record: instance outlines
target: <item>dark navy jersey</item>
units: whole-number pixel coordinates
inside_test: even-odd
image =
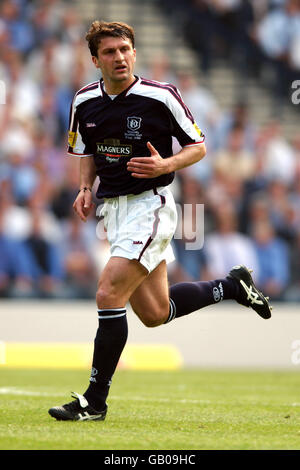
[[[88,157],[93,156],[100,182],[97,193],[97,198],[106,198],[129,194],[138,194],[149,189],[170,184],[174,177],[174,173],[165,174],[155,178],[134,178],[127,169],[127,163],[130,158],[150,156],[150,152],[146,144],[149,140],[163,158],[169,158],[172,154],[172,135],[176,138],[182,147],[201,144],[204,140],[204,135],[197,126],[190,111],[183,102],[180,94],[176,87],[168,83],[158,82],[137,77],[132,85],[112,99],[104,90],[103,80],[91,83],[77,92],[71,105],[70,116],[68,147],[68,154],[80,157]]]

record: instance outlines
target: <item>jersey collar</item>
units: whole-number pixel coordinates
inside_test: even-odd
[[[134,85],[140,80],[138,76],[134,75],[135,79],[127,88],[117,95],[113,101],[117,100],[121,98],[125,98]],[[106,91],[105,91],[103,78],[101,78],[100,81],[100,86],[103,96],[105,96],[110,99],[109,96]]]

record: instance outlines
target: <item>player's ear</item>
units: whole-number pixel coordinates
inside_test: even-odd
[[[92,56],[92,61],[94,65],[96,68],[100,68],[99,62],[97,57],[96,56]]]

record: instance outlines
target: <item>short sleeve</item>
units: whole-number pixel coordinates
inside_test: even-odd
[[[68,147],[67,154],[73,156],[84,157],[89,156],[93,156],[93,153],[89,152],[86,146],[83,141],[82,135],[80,131],[79,119],[77,110],[73,100],[70,107],[69,121],[68,138]]]
[[[205,136],[201,129],[200,129],[195,121],[191,112],[188,108],[183,101],[180,92],[175,86],[171,86],[169,90],[170,92],[166,101],[166,105],[168,108],[172,118],[174,126],[174,135],[182,147],[190,145],[196,145],[201,144],[205,141]]]

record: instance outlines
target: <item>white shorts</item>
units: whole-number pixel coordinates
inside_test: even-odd
[[[173,250],[170,244],[176,228],[177,222],[177,214],[175,202],[172,194],[168,187],[157,187],[159,188],[149,190],[137,195],[130,195],[104,199],[104,205],[100,213],[104,218],[104,227],[107,232],[107,237],[110,244],[111,256],[124,257],[128,259],[137,259],[149,272],[153,271],[164,259],[168,263],[175,259]]]

